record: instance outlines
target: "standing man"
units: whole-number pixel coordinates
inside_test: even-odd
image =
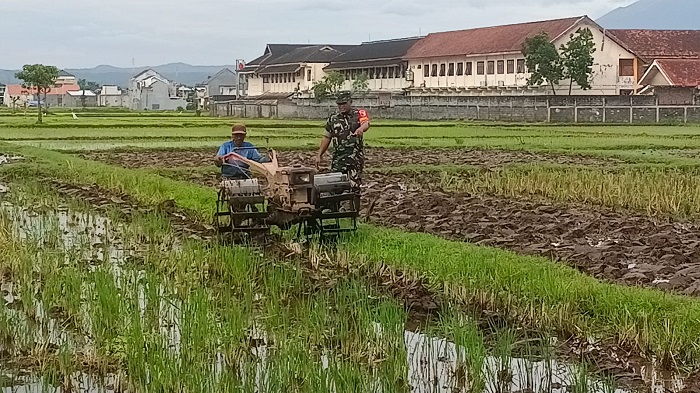
[[[235,124],[232,128],[231,140],[221,145],[214,161],[216,166],[221,168],[221,172],[223,177],[235,179],[246,179],[251,177],[249,165],[230,156],[231,153],[235,153],[248,159],[260,162],[265,162],[267,161],[258,151],[253,144],[249,142],[244,142],[247,135],[246,127],[242,124]]]
[[[370,127],[368,113],[363,109],[353,108],[350,92],[341,92],[336,99],[338,111],[330,116],[327,120],[323,137],[316,159],[317,169],[332,140],[334,147],[331,166],[331,172],[341,172],[347,175],[352,187],[352,191],[359,195],[361,190],[362,174],[365,160],[363,142],[363,135]]]

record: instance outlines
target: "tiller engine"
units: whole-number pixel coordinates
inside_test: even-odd
[[[307,237],[318,235],[323,238],[345,232],[356,231],[360,205],[360,195],[351,191],[351,185],[345,174],[339,172],[320,174],[315,169],[299,165],[279,167],[275,150],[269,150],[270,162],[258,163],[233,153],[234,158],[249,165],[252,172],[260,174],[265,179],[223,179],[219,186],[215,223],[220,234],[230,233],[234,235],[268,233],[271,226],[276,226],[283,230],[288,230],[298,224],[297,236],[305,235]]]

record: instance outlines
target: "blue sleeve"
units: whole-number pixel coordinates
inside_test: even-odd
[[[222,144],[220,147],[217,155],[220,156],[225,156],[223,155],[228,154],[228,152],[226,148],[226,144]]]
[[[254,161],[259,162],[262,158],[262,157],[259,152],[252,143],[247,143],[246,147],[250,148],[247,151],[246,157]]]

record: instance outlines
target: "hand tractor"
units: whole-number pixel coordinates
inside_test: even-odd
[[[261,175],[262,179],[253,178],[239,179],[223,179],[219,186],[215,222],[219,234],[231,234],[232,238],[238,238],[242,235],[268,234],[271,226],[276,226],[282,230],[288,230],[297,225],[297,238],[303,234],[308,238],[318,234],[322,239],[345,232],[356,232],[360,205],[360,195],[351,191],[351,185],[345,174],[337,172],[321,174],[315,169],[299,165],[279,167],[276,151],[269,150],[269,162],[260,163],[253,161],[234,153],[229,154],[234,158],[249,165],[251,172]]]

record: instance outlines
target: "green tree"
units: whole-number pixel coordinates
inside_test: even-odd
[[[341,89],[345,81],[344,75],[336,71],[332,71],[321,80],[313,83],[312,89],[314,93],[315,98],[320,99],[332,96],[338,93]]]
[[[90,81],[85,80],[87,79],[79,79],[78,82],[79,87],[83,90],[89,90],[94,92],[102,87],[96,82]]]
[[[596,50],[592,32],[587,28],[579,28],[575,34],[571,34],[568,42],[559,46],[562,54],[563,75],[564,79],[569,79],[569,96],[572,92],[572,86],[574,82],[584,90],[591,89],[592,68],[594,60],[593,55]]]
[[[367,73],[361,72],[363,73],[358,74],[352,84],[352,91],[354,94],[363,95],[367,93],[369,89],[369,77]]]
[[[531,77],[527,81],[527,85],[540,85],[545,82],[551,86],[553,94],[556,95],[555,85],[558,85],[563,78],[563,69],[561,57],[555,45],[549,39],[547,33],[543,32],[526,39],[522,49],[522,52],[525,57],[527,66],[531,73]]]
[[[22,86],[30,90],[35,88],[38,98],[38,123],[42,123],[42,92],[44,95],[44,100],[47,93],[54,84],[59,75],[58,67],[39,64],[34,64],[32,65],[24,65],[22,71],[15,74],[15,77],[23,81]]]

